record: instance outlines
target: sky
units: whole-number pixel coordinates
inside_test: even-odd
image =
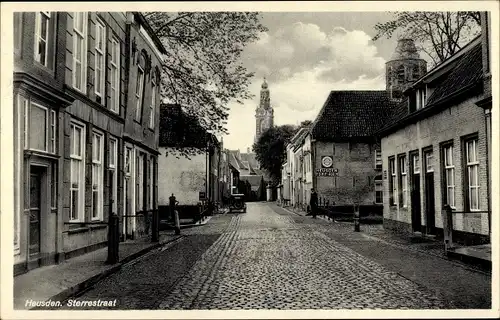
[[[248,100],[242,105],[235,103],[230,105],[230,113],[227,126],[229,134],[224,136],[224,147],[230,149],[239,149],[246,152],[252,145],[255,133],[255,110],[258,105],[260,89],[264,76],[269,85],[271,104],[274,109],[274,125],[297,124],[304,120],[314,120],[331,90],[385,90],[385,63],[389,60],[396,46],[396,38],[390,39],[384,38],[372,43],[371,39],[375,34],[374,25],[379,22],[385,22],[391,19],[390,13],[382,12],[263,12],[261,21],[269,30],[261,35],[258,41],[248,45],[244,50],[243,59],[244,66],[255,75],[249,88],[255,96],[253,100]]]

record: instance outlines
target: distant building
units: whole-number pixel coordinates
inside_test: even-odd
[[[256,130],[254,142],[256,142],[265,131],[274,126],[274,111],[271,104],[270,99],[270,92],[265,78],[261,87],[260,98],[260,102],[255,114],[256,122]]]
[[[405,99],[394,111],[389,123],[379,133],[382,139],[382,158],[384,177],[384,224],[386,228],[406,232],[419,232],[430,235],[442,235],[443,226],[441,212],[444,205],[449,204],[453,210],[453,241],[466,244],[485,243],[490,242],[491,224],[490,184],[491,156],[491,76],[489,65],[489,41],[487,29],[487,16],[483,15],[483,34],[429,72],[425,74],[404,91]]]
[[[160,133],[159,149],[160,153],[158,160],[158,205],[162,219],[168,214],[169,198],[173,193],[179,203],[179,215],[192,216],[198,209],[198,204],[202,201],[220,201],[219,178],[219,156],[222,152],[220,144],[216,137],[208,132],[198,123],[197,119],[185,113],[180,106],[171,104],[162,104],[161,108]],[[197,153],[188,157],[176,153],[183,150],[188,153],[190,149]]]

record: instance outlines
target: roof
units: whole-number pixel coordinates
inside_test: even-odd
[[[240,155],[243,161],[244,161],[249,164],[252,168],[259,168],[260,166],[258,161],[256,158],[256,154],[254,153],[241,153]]]
[[[312,135],[316,140],[324,140],[329,141],[338,139],[355,138],[369,138],[386,123],[387,119],[397,105],[397,102],[390,100],[387,91],[331,91],[318,116],[314,122],[311,129]]]
[[[460,58],[456,64],[436,87],[428,99],[425,107],[409,114],[407,98],[398,106],[385,126],[377,133],[382,136],[423,117],[427,117],[440,110],[439,107],[453,99],[459,100],[471,94],[469,90],[474,90],[482,86],[482,48],[480,42],[476,42],[476,45],[470,47],[468,51]]]
[[[166,54],[167,52],[161,41],[153,30],[151,26],[145,17],[141,12],[132,12],[135,16],[143,26],[146,31],[151,38],[158,49],[162,54]]]
[[[160,147],[171,147],[180,148],[185,147],[200,148],[200,149],[205,147],[210,135],[207,132],[198,122],[194,117],[186,114],[179,105],[173,104],[162,104],[160,107],[160,121],[159,144]]]

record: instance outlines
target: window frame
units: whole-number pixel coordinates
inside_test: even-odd
[[[375,169],[377,170],[381,170],[382,168],[382,154],[380,149],[376,149],[374,150],[375,162]]]
[[[446,143],[442,145],[441,152],[443,175],[442,183],[443,185],[443,205],[448,204],[452,209],[456,209],[456,187],[455,164],[453,154],[454,148],[453,143]],[[450,176],[452,177],[454,182],[450,183]],[[450,160],[447,156],[451,155],[451,163],[448,161]],[[451,189],[453,197],[450,198],[450,191]],[[450,203],[450,199],[452,200]]]
[[[143,67],[138,63],[135,95],[136,100],[136,104],[134,120],[140,123],[142,119],[142,105],[144,86],[145,75],[145,71]]]
[[[398,204],[398,187],[396,182],[397,178],[396,163],[396,159],[394,156],[390,156],[388,160],[389,166],[389,171],[390,177],[389,184],[390,194],[389,201],[391,206],[397,206]]]
[[[156,104],[156,82],[153,78],[152,80],[152,84],[151,99],[150,111],[149,124],[149,128],[153,130],[154,130],[155,124],[156,118],[155,120]]]
[[[92,190],[91,205],[92,209],[91,214],[91,221],[103,221],[104,201],[104,133],[97,130],[93,130],[92,133],[92,177],[91,175],[92,182],[91,186]],[[97,200],[98,204],[97,209],[97,215],[93,215],[96,211],[94,199],[94,192],[97,192]],[[98,138],[98,145],[96,145],[96,138]],[[98,157],[95,157],[97,153]],[[96,178],[99,181],[95,181]]]
[[[88,93],[87,92],[87,58],[88,36],[87,38],[88,30],[88,17],[87,12],[74,12],[73,21],[73,52],[72,87],[76,90],[84,94]],[[76,55],[78,41],[82,42],[81,48],[82,52],[82,60],[78,62],[81,64],[81,73],[80,77],[81,85],[81,89],[76,86],[77,83],[76,66],[78,60]],[[78,30],[77,25],[77,18],[75,17],[80,17],[83,21],[83,30]]]
[[[95,63],[95,83],[94,88],[96,96],[101,97],[101,104],[104,104],[105,90],[105,86],[106,78],[105,80],[106,62],[107,26],[101,18],[97,17],[95,27]],[[102,37],[102,48],[99,48],[99,36]],[[101,62],[99,67],[97,56],[100,55],[101,57]],[[100,77],[100,86],[97,85],[97,78],[98,74]]]
[[[25,100],[28,104],[28,109],[30,109],[29,114],[27,121],[27,125],[26,129],[27,138],[26,143],[27,141],[26,149],[46,153],[50,153],[54,154],[55,152],[49,152],[50,142],[49,144],[50,137],[49,130],[52,123],[51,121],[52,109],[49,108],[31,100]],[[44,149],[37,149],[31,146],[31,119],[32,111],[31,113],[33,107],[37,107],[45,111],[45,128],[44,132],[45,138],[45,144]]]
[[[111,196],[113,203],[111,204],[113,213],[117,213],[118,203],[118,145],[118,139],[114,137],[110,136],[109,141],[109,150],[108,169],[113,172],[113,176],[112,181],[110,181],[112,188],[112,194]],[[113,156],[114,162],[111,161],[111,156]]]
[[[120,98],[121,76],[121,70],[120,66],[121,56],[121,51],[120,42],[114,35],[111,39],[110,52],[111,52],[110,63],[110,103],[109,110],[119,115],[120,109]],[[113,59],[115,57],[116,61]]]
[[[471,212],[480,211],[480,185],[479,176],[480,162],[478,158],[478,144],[479,140],[477,136],[473,136],[475,137],[470,137],[464,140],[463,147],[464,145],[464,178],[465,186],[467,191],[465,195],[465,205]],[[474,149],[474,157],[473,161],[470,161],[469,146],[470,143],[473,143]],[[476,177],[475,176],[476,185],[473,186],[471,180],[471,169],[474,168]],[[475,189],[476,201],[477,207],[473,208],[472,205],[472,193]]]
[[[41,11],[37,11],[35,19],[35,34],[34,59],[36,62],[45,67],[51,69],[51,67],[49,64],[49,46],[52,42],[50,38],[51,34],[50,29],[53,17],[52,12],[47,11],[43,12]],[[45,62],[40,61],[41,57],[39,50],[40,43],[40,39],[42,39],[41,31],[42,15],[47,18],[46,23],[47,23],[46,28],[46,32],[44,42],[45,40]]]
[[[82,123],[73,119],[72,118],[70,126],[70,153],[71,165],[74,161],[78,161],[79,165],[78,169],[79,171],[79,179],[77,183],[78,187],[76,189],[78,193],[78,215],[74,216],[72,210],[73,209],[72,202],[73,192],[75,189],[72,178],[73,178],[73,165],[70,166],[70,199],[69,218],[70,222],[83,222],[85,219],[85,148],[86,126]],[[75,149],[74,150],[75,132],[74,128],[80,128],[80,155],[74,153]]]
[[[401,192],[399,194],[398,192],[399,198],[399,202],[400,207],[405,208],[409,207],[408,206],[408,176],[407,163],[407,159],[406,155],[399,155],[398,158],[398,184]]]

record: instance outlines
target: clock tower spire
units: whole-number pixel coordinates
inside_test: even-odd
[[[258,107],[257,107],[255,116],[256,120],[256,130],[255,137],[254,141],[257,142],[260,137],[263,133],[274,125],[274,112],[272,107],[270,103],[270,93],[267,82],[265,76],[263,82],[261,86],[260,97],[260,102]]]

